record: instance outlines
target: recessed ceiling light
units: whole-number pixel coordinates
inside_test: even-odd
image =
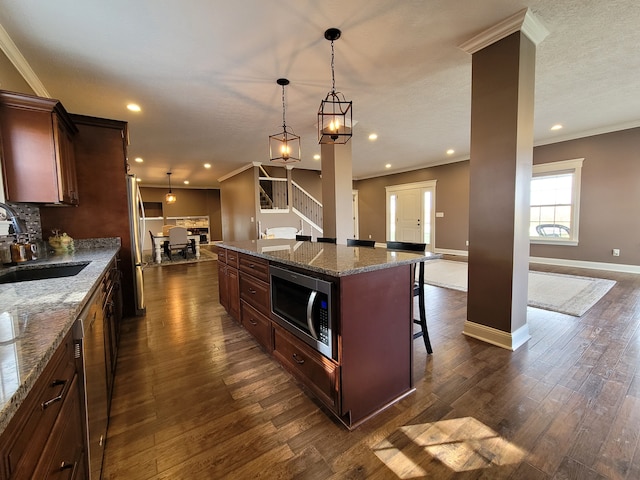
[[[183,183],[186,185],[190,184],[189,183],[188,179],[187,181],[186,179]]]
[[[318,160],[322,157],[318,154],[315,154],[313,157],[314,160]]]
[[[207,169],[211,168],[211,164],[207,163],[205,163],[204,166],[204,168],[208,168]]]
[[[559,124],[556,124],[551,127],[551,130],[559,130],[563,128],[563,125]]]
[[[141,111],[141,107],[139,105],[132,103],[131,103],[127,105],[127,109],[133,112],[139,112]]]
[[[135,162],[139,163],[143,163],[144,160],[140,157],[136,157],[135,160]]]
[[[455,153],[455,150],[453,149],[449,149],[445,152],[449,155],[451,155]]]
[[[391,168],[391,164],[386,164],[385,167],[386,168],[388,169]]]
[[[379,136],[375,133],[371,133],[368,138],[373,141],[377,139],[378,137]]]

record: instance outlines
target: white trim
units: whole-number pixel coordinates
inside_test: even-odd
[[[51,98],[51,96],[42,83],[25,58],[19,50],[4,28],[0,24],[0,48],[5,54],[37,96]]]
[[[573,175],[572,181],[571,220],[571,228],[570,233],[571,237],[567,239],[542,237],[540,236],[529,236],[530,242],[536,244],[549,244],[556,245],[577,246],[579,241],[579,226],[581,195],[581,171],[584,160],[584,158],[573,159],[532,165],[532,180],[537,177],[543,177],[547,175],[561,174],[566,172]]]
[[[525,324],[514,332],[506,332],[467,320],[464,325],[463,334],[465,335],[508,350],[514,351],[528,341],[531,337],[529,333],[528,324]]]
[[[230,178],[243,172],[244,171],[259,165],[254,164],[259,162],[253,162],[255,163],[250,163],[239,168],[223,176],[218,178],[217,181],[220,182],[224,181]]]
[[[439,248],[435,248],[434,253],[447,255],[451,255],[468,257],[468,251],[462,250],[445,249]]]
[[[529,262],[534,263],[558,266],[564,266],[609,271],[625,273],[640,274],[640,266],[636,265],[620,264],[613,263],[595,262],[576,260],[539,257],[530,257]]]
[[[525,8],[498,23],[463,43],[458,47],[469,54],[473,54],[494,43],[518,31],[520,31],[536,45],[543,41],[549,33],[545,26],[532,14],[528,8]]]
[[[411,183],[385,186],[385,190],[388,191],[390,190],[395,191],[407,190],[419,188],[436,188],[437,179],[433,179],[435,180],[431,180]]]
[[[436,195],[436,191],[437,179],[436,179],[417,182],[385,186],[386,197],[385,200],[385,230],[386,240],[390,239],[390,213],[389,209],[390,201],[390,197],[396,192],[408,190],[421,189],[421,203],[420,210],[423,211],[424,201],[423,197],[425,189],[431,189],[433,192],[431,217],[430,220],[432,228],[431,233],[431,242],[429,245],[429,251],[433,251],[435,247],[436,229],[435,215]],[[424,229],[421,234],[422,238],[424,235]]]

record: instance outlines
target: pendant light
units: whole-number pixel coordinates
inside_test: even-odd
[[[276,83],[282,87],[282,117],[283,123],[282,128],[282,132],[269,136],[270,162],[285,164],[300,162],[301,153],[300,148],[300,137],[294,134],[292,129],[286,125],[285,114],[285,86],[290,83],[288,79],[284,78],[279,78]]]
[[[341,34],[340,30],[336,28],[330,28],[324,32],[325,39],[331,41],[331,61],[332,89],[321,102],[318,112],[318,136],[320,144],[346,144],[352,136],[352,101],[346,101],[343,94],[335,91],[334,58],[334,41],[340,38]]]
[[[167,204],[171,204],[175,203],[177,199],[176,194],[172,193],[171,186],[171,179],[170,181],[171,176],[171,172],[167,172],[169,187],[169,191],[165,196],[165,200]]]

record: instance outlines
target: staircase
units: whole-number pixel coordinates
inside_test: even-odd
[[[259,178],[259,192],[261,213],[268,212],[274,214],[282,213],[283,214],[293,213],[301,219],[302,225],[301,231],[307,234],[321,236],[323,232],[322,226],[323,222],[322,204],[298,184],[292,180],[291,185],[291,198],[289,203],[288,195],[289,187],[287,179],[272,177],[260,166],[261,175]]]

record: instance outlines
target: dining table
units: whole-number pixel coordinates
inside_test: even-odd
[[[162,263],[162,255],[163,247],[164,243],[169,241],[169,235],[164,235],[161,233],[159,233],[153,236],[154,259],[156,263]],[[194,250],[196,259],[200,258],[200,234],[193,234],[189,233],[188,237]]]

